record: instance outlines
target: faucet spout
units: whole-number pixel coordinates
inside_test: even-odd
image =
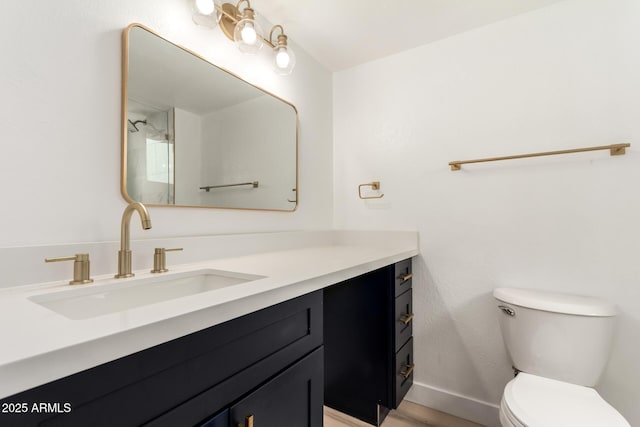
[[[152,228],[151,220],[148,212],[146,208],[142,203],[135,202],[128,205],[125,209],[123,213],[121,225],[121,240],[120,249],[118,253],[118,274],[115,275],[115,278],[122,278],[133,277],[131,263],[130,236],[130,224],[131,218],[134,212],[138,212],[141,219],[142,228],[146,230]]]

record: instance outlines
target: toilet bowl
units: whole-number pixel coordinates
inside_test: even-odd
[[[500,421],[503,427],[573,427],[630,427],[629,423],[592,388],[581,386],[524,373],[520,373],[514,379],[509,382],[505,388],[500,408]]]
[[[500,310],[500,326],[507,351],[518,375],[506,385],[500,407],[500,421],[503,427],[630,427],[628,422],[592,388],[597,382],[606,364],[610,350],[617,311],[613,304],[598,298],[527,289],[499,288],[493,291]]]

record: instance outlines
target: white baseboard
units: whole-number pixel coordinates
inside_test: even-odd
[[[457,417],[469,420],[488,427],[500,427],[499,416],[499,406],[493,404],[421,383],[414,382],[412,387],[406,396],[407,400],[433,409],[453,415]]]

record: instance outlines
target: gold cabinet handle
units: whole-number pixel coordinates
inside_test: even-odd
[[[82,284],[91,283],[94,281],[90,277],[90,263],[89,254],[85,253],[83,254],[77,254],[74,256],[61,257],[47,258],[46,257],[44,261],[48,263],[53,262],[74,261],[74,273],[73,280],[69,281],[69,284]]]
[[[415,366],[414,364],[409,364],[405,365],[407,369],[399,373],[406,379],[412,374]]]
[[[245,424],[238,424],[238,427],[254,427],[254,416],[252,415],[245,417]]]
[[[400,275],[399,277],[402,281],[406,281],[412,278],[412,273],[407,273],[409,274]]]
[[[166,252],[173,251],[182,251],[184,248],[173,248],[169,249],[163,248],[155,248],[154,253],[154,267],[151,273],[163,273],[169,271],[166,267]]]
[[[404,324],[406,325],[410,322],[411,322],[414,317],[414,314],[412,313],[408,314],[404,314],[400,317],[400,321]]]

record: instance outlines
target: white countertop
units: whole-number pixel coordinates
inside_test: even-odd
[[[112,275],[95,276],[92,284],[71,286],[61,281],[8,288],[0,291],[0,333],[2,337],[2,346],[0,350],[0,399],[5,397],[168,341],[278,303],[325,287],[413,256],[418,255],[417,234],[394,240],[388,232],[380,239],[357,239],[353,242],[344,241],[324,246],[313,246],[218,259],[169,267],[172,273],[196,270],[205,268],[264,276],[260,279],[215,290],[148,305],[116,313],[79,320],[72,320],[31,301],[30,297],[56,292],[69,292],[79,288],[107,286],[133,279],[114,279]],[[159,276],[145,271],[136,271],[136,279]]]

